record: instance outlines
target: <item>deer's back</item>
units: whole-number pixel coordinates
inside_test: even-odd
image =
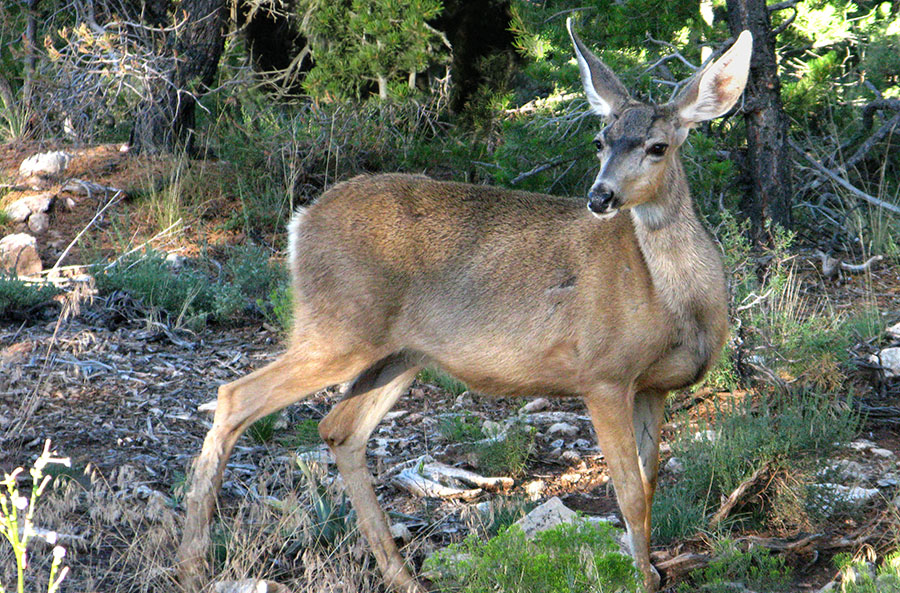
[[[581,200],[454,183],[444,183],[417,176],[382,175],[356,178],[332,188],[292,223],[291,250],[298,332],[312,331],[389,352],[402,349],[420,352],[477,389],[497,393],[572,393],[598,376],[628,380],[650,365],[672,336],[640,252],[630,220],[625,215],[601,222],[590,214]]]

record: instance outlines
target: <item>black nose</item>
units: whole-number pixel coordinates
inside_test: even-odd
[[[587,206],[593,213],[601,214],[618,206],[616,201],[614,191],[602,184],[591,189],[588,194],[589,201]]]

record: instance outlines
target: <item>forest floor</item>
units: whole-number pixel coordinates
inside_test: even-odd
[[[164,325],[124,295],[81,297],[77,307],[48,308],[25,320],[0,320],[0,471],[30,465],[49,438],[58,454],[72,458],[72,469],[54,471],[60,477],[41,502],[37,516],[39,526],[59,533],[70,571],[62,591],[171,591],[175,586],[172,566],[183,510],[185,476],[212,419],[197,407],[215,398],[217,387],[263,366],[284,350],[283,335],[260,319],[234,326],[217,325],[194,331]],[[264,527],[266,518],[287,522],[283,501],[302,495],[305,480],[295,461],[300,447],[291,427],[322,418],[340,395],[333,388],[288,408],[270,440],[242,437],[229,464],[221,501],[231,555],[220,577],[243,578],[258,570],[298,591],[374,591],[379,580],[357,539],[343,551],[313,556],[292,543],[290,530]],[[417,382],[372,436],[368,457],[384,507],[408,527],[414,537],[406,551],[417,567],[428,552],[460,539],[475,522],[474,505],[501,494],[487,494],[475,501],[417,499],[391,481],[397,466],[426,454],[451,465],[471,466],[472,459],[440,433],[437,420],[447,413],[468,411],[480,420],[502,420],[515,415],[527,399],[460,396],[428,383]],[[548,455],[553,439],[540,424],[532,463],[507,496],[559,496],[567,506],[590,515],[619,515],[601,452],[593,446],[593,432],[585,408],[579,400],[553,400],[547,409],[578,429],[566,441],[577,454],[564,459]],[[794,569],[793,591],[817,591],[836,575],[830,559],[836,552],[856,552],[861,545],[885,546],[892,536],[887,527],[898,512],[889,496],[882,496],[862,514],[829,527],[828,533],[747,533],[742,536],[777,543]],[[128,244],[137,245],[155,235],[147,223],[126,207],[95,220],[104,196],[59,193],[61,205],[51,212],[49,229],[37,239],[47,268],[92,220],[89,236],[70,251],[62,265],[84,265],[122,249],[112,237],[128,232]],[[132,159],[112,145],[77,150],[68,174],[133,194],[168,169],[164,159]],[[859,438],[872,442],[843,453],[878,474],[896,473],[900,467],[900,426],[874,419],[865,424]],[[174,239],[174,247],[189,256],[205,245],[240,242],[241,233],[222,230],[216,215],[238,205],[217,203],[210,197],[207,212]],[[898,268],[879,269],[876,290],[882,310],[900,317]],[[900,388],[862,378],[863,398],[878,406],[900,406]],[[853,278],[827,288],[845,307],[871,297],[870,290]],[[684,411],[731,395],[701,392],[674,395],[671,405]],[[10,177],[33,146],[0,149],[0,168]],[[657,562],[703,547],[702,537],[656,550]],[[10,577],[10,552],[0,544],[0,580]],[[45,571],[50,547],[37,543],[33,563]],[[674,569],[665,585],[672,591],[683,575]],[[358,573],[343,572],[350,563],[362,567]],[[12,191],[0,201],[0,207],[18,196]],[[661,481],[677,479],[663,470]]]

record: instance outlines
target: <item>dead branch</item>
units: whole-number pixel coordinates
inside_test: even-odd
[[[644,72],[647,72],[666,60],[674,58],[680,61],[692,71],[697,71],[698,67],[686,59],[680,52],[678,48],[671,43],[661,40],[654,39],[651,35],[648,34],[646,40],[655,44],[663,46],[669,49],[671,53],[647,68]]]
[[[708,523],[710,528],[714,528],[716,526],[729,515],[734,508],[742,499],[750,488],[755,486],[768,472],[769,468],[768,464],[764,464],[752,473],[752,475],[741,483],[727,498],[717,511],[713,514]]]
[[[789,8],[794,8],[795,10],[798,0],[786,0],[768,6],[767,9],[770,13],[772,13]]]
[[[854,186],[848,181],[823,165],[809,155],[791,139],[788,139],[788,144],[799,154],[812,164],[815,169],[847,190],[857,197],[871,204],[892,212],[896,214],[900,214],[900,207],[870,195],[860,190]]]
[[[900,99],[886,99],[880,98],[871,102],[864,107],[862,121],[865,130],[867,130],[871,128],[873,124],[874,112],[881,110],[885,110],[900,111]]]
[[[100,208],[94,216],[75,237],[64,250],[57,260],[52,270],[58,269],[60,265],[72,248],[92,225],[101,217],[106,210],[119,201],[119,199],[125,195],[123,191],[118,191],[107,203]]]
[[[898,113],[886,122],[861,145],[854,153],[851,157],[849,157],[842,167],[844,171],[851,169],[869,153],[876,144],[880,142],[897,128],[900,124],[900,113]],[[870,114],[867,129],[872,126],[872,118]],[[900,100],[893,100],[898,102],[900,105]]]

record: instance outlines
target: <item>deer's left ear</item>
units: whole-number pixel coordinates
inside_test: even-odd
[[[683,125],[688,129],[697,123],[719,117],[729,111],[739,98],[747,82],[752,51],[752,34],[745,30],[739,36],[737,40],[727,52],[692,78],[685,88],[673,101],[676,110]]]

